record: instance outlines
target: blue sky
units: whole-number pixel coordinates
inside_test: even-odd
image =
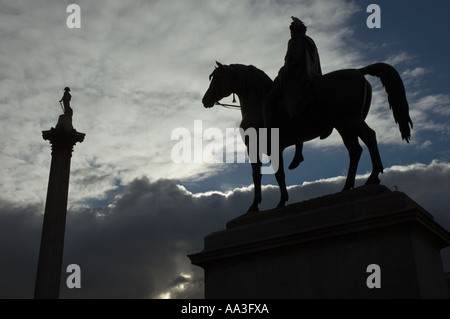
[[[194,120],[202,120],[204,128],[213,127],[223,131],[239,126],[241,113],[218,107],[204,109],[200,101],[209,85],[208,77],[216,62],[253,64],[274,78],[282,65],[289,36],[290,15],[301,17],[319,48],[323,72],[360,67],[376,62],[391,63],[401,75],[405,85],[414,127],[410,144],[403,142],[388,106],[386,94],[378,79],[367,77],[374,89],[372,107],[366,122],[376,131],[385,173],[380,176],[383,185],[403,191],[425,208],[446,228],[450,230],[450,149],[449,47],[447,32],[450,28],[448,1],[299,1],[186,0],[182,1],[75,1],[81,7],[81,29],[69,29],[66,25],[68,1],[0,1],[0,134],[4,137],[0,141],[0,256],[0,298],[32,298],[50,162],[50,145],[42,139],[41,132],[55,125],[60,112],[59,100],[65,86],[71,87],[74,128],[86,134],[85,142],[76,145],[72,160],[64,264],[80,264],[84,280],[83,288],[76,291],[61,287],[62,298],[123,298],[202,297],[203,271],[190,263],[185,254],[202,249],[204,235],[223,227],[227,221],[245,212],[252,200],[250,164],[175,164],[171,158],[171,133],[178,128],[193,129]],[[286,176],[292,203],[339,191],[343,186],[348,164],[347,152],[338,134],[334,133],[327,140],[306,142],[304,150],[305,162]],[[272,208],[279,201],[274,177],[264,176],[262,209]],[[367,7],[372,2],[381,7],[381,29],[366,28]],[[358,171],[357,186],[362,185],[371,166],[365,146]],[[450,271],[450,256],[447,250],[443,252],[445,270]],[[286,163],[292,158],[292,150],[285,150]],[[117,272],[127,274],[117,279]]]

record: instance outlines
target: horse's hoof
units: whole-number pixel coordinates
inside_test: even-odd
[[[295,159],[293,160],[291,164],[289,164],[289,169],[292,170],[296,168],[300,165],[301,162],[303,162],[303,158],[297,160]]]
[[[344,186],[344,187],[341,191],[341,192],[348,191],[354,188],[353,186]]]
[[[298,167],[300,163],[304,161],[303,157],[296,159],[295,157],[292,162],[289,166],[289,170],[292,170]]]
[[[365,185],[377,185],[381,183],[380,179],[377,177],[373,178],[369,178],[366,182]]]
[[[278,208],[285,207],[285,202],[279,202],[277,206],[275,207]]]
[[[251,206],[250,206],[246,213],[258,212],[259,210],[258,206],[257,205],[253,205]]]

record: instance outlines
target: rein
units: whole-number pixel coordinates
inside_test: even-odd
[[[225,108],[237,110],[242,108],[241,107],[240,105],[227,104],[223,104],[219,102],[214,103],[217,105],[219,105]],[[234,92],[233,94],[233,101],[231,102],[235,103],[236,102]]]
[[[221,102],[217,102],[214,104],[219,105],[225,108],[230,109],[237,110],[241,108],[241,106],[239,105],[225,104],[219,103]]]

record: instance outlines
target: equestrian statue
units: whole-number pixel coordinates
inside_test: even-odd
[[[295,155],[288,169],[295,169],[303,160],[302,148],[303,143],[317,138],[326,139],[334,129],[341,135],[344,144],[348,151],[350,160],[347,177],[342,191],[354,188],[358,163],[362,152],[359,139],[366,145],[369,151],[372,164],[372,171],[365,184],[380,184],[379,174],[384,172],[378,148],[375,131],[369,127],[365,121],[370,108],[372,96],[372,88],[364,76],[369,75],[378,77],[385,88],[395,121],[399,126],[402,139],[409,143],[413,124],[409,114],[409,108],[403,82],[399,74],[391,65],[384,63],[377,63],[358,69],[343,69],[322,75],[318,50],[313,40],[306,35],[306,26],[299,18],[292,17],[290,28],[291,35],[285,59],[285,63],[274,80],[262,71],[251,65],[232,64],[226,65],[216,62],[217,66],[210,75],[210,84],[202,100],[204,108],[211,108],[224,98],[234,93],[239,97],[242,119],[240,126],[244,131],[254,127],[258,133],[260,128],[266,128],[270,133],[272,128],[279,128],[277,154],[272,154],[271,147],[257,152],[265,152],[269,157],[278,156],[279,166],[275,173],[276,180],[280,187],[281,197],[277,207],[283,207],[288,199],[283,162],[283,150],[291,146],[295,146]],[[254,199],[247,212],[259,211],[258,207],[262,199],[261,190],[261,156],[256,160],[251,162],[254,191]],[[246,138],[244,142],[249,152],[249,142]],[[268,146],[273,144],[269,141],[272,137],[268,133]]]

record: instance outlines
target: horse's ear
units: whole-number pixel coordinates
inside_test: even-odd
[[[223,66],[220,62],[216,61],[216,63],[218,67],[222,67]]]

